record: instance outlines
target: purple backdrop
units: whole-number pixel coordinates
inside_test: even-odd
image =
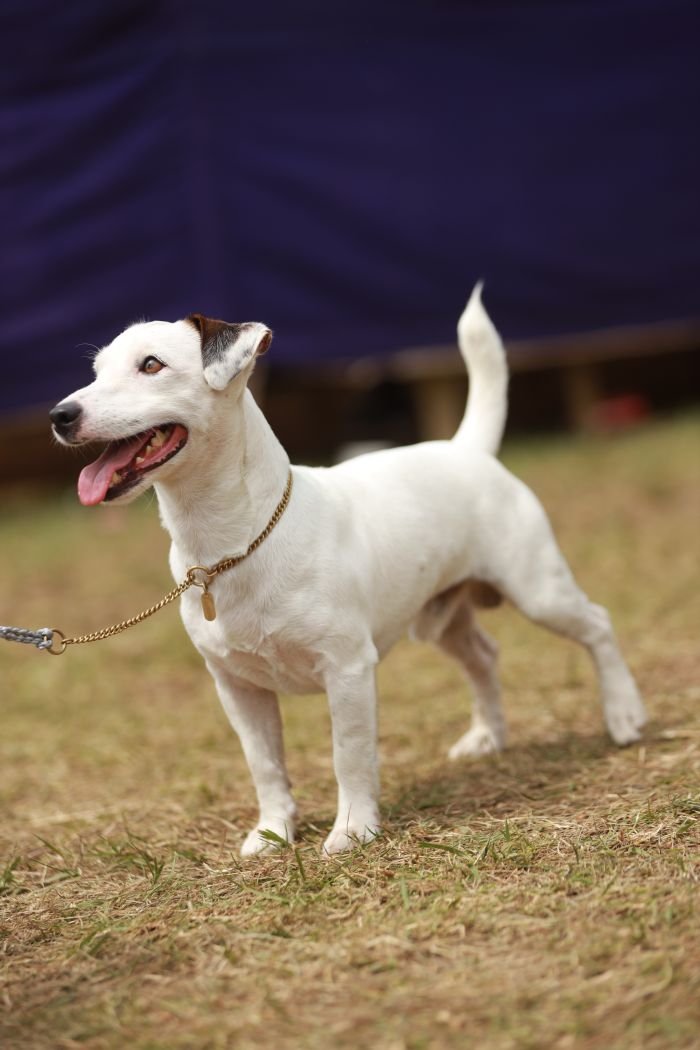
[[[2,304],[0,410],[51,402],[90,377],[84,343],[102,344],[138,317],[174,319],[194,310],[232,320],[262,319],[277,331],[270,363],[353,356],[452,339],[457,315],[475,278],[485,276],[489,306],[506,335],[514,337],[697,316],[700,279],[698,4],[689,0],[611,0],[604,2],[416,2],[291,3],[275,0],[250,8],[214,0],[194,2],[5,0],[1,7]]]

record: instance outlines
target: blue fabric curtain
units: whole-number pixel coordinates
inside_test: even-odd
[[[690,0],[395,2],[229,4],[215,0],[75,0],[64,6],[41,0],[5,0],[0,9],[3,55],[0,71],[2,214],[0,411],[52,401],[90,379],[88,344],[101,345],[138,318],[176,319],[194,310],[230,320],[262,319],[277,332],[270,364],[352,357],[452,339],[457,316],[475,279],[486,278],[488,306],[507,337],[525,337],[698,316],[700,277],[698,5]]]

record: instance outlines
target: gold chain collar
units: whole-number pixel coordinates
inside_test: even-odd
[[[265,541],[277,524],[287,508],[291,497],[293,482],[293,476],[290,468],[286,487],[282,497],[267,525],[259,535],[252,542],[244,553],[236,556],[224,558],[211,567],[196,565],[188,568],[185,579],[158,602],[135,616],[97,631],[72,638],[66,638],[60,630],[53,628],[51,645],[45,649],[53,655],[61,655],[69,645],[80,644],[102,640],[116,635],[145,620],[178,598],[188,589],[193,586],[201,587],[202,593],[201,598],[203,614],[208,621],[216,619],[216,610],[214,600],[209,588],[210,583],[219,575],[238,565],[250,555]]]

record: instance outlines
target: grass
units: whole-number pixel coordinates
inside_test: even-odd
[[[504,610],[482,617],[499,642],[512,745],[500,756],[450,766],[443,755],[464,729],[468,708],[459,673],[429,648],[401,644],[380,669],[384,837],[339,859],[322,861],[318,849],[333,820],[334,787],[324,698],[291,698],[283,703],[291,774],[303,816],[299,843],[257,861],[240,861],[236,850],[254,818],[253,795],[239,748],[173,608],[118,639],[72,650],[60,660],[3,642],[0,765],[0,1046],[11,1048],[310,1048],[371,1046],[380,1050],[451,1048],[696,1048],[700,1029],[700,690],[698,683],[698,417],[686,416],[610,440],[570,439],[509,447],[504,459],[541,494],[577,575],[591,595],[608,605],[650,708],[651,723],[642,746],[618,751],[605,737],[586,655]],[[87,513],[70,494],[7,494],[0,519],[3,577],[0,620],[81,632],[132,614],[168,590],[167,544],[152,503]]]

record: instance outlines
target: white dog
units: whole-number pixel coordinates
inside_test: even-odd
[[[459,322],[458,337],[471,385],[466,415],[453,439],[368,454],[329,469],[293,467],[246,386],[257,356],[268,348],[272,333],[260,323],[229,324],[195,315],[174,323],[141,323],[127,329],[95,357],[95,380],[51,410],[55,434],[64,443],[110,442],[98,460],[83,470],[77,487],[82,503],[128,502],[154,484],[162,520],[172,539],[169,567],[178,582],[191,566],[211,566],[230,556],[243,555],[241,563],[210,580],[208,610],[195,587],[183,595],[180,608],[186,629],[213,676],[223,706],[242,743],[259,799],[259,821],[243,842],[243,856],[269,848],[263,829],[293,842],[296,813],[285,766],[277,693],[327,692],[332,719],[333,752],[338,788],[338,815],[323,848],[329,855],[369,840],[379,832],[375,673],[377,662],[406,631],[434,642],[458,662],[472,681],[474,697],[472,726],[450,749],[450,758],[482,755],[503,748],[506,735],[496,668],[496,646],[475,623],[474,607],[507,598],[529,618],[586,646],[598,671],[606,724],[614,741],[622,746],[638,739],[646,716],[637,688],[620,653],[605,609],[591,603],[577,586],[555,542],[546,515],[534,495],[495,459],[506,417],[507,369],[502,344],[486,313],[477,286]],[[294,486],[287,506],[279,504],[291,476]],[[253,553],[245,554],[272,522],[273,528]]]

